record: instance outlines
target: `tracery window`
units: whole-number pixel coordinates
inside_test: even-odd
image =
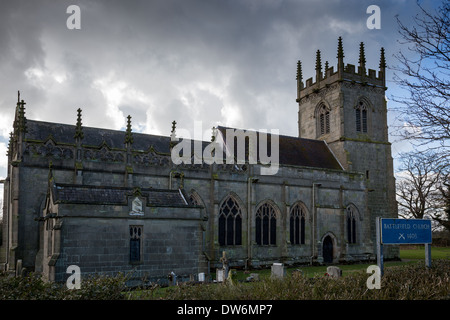
[[[305,224],[306,216],[304,208],[301,205],[297,204],[291,209],[290,220],[290,240],[291,244],[305,244]]]
[[[256,230],[256,243],[259,245],[276,245],[276,227],[277,221],[275,208],[271,204],[266,202],[257,209],[256,216],[256,222],[255,226]]]
[[[219,215],[218,238],[220,246],[227,245],[242,245],[242,215],[241,210],[237,202],[233,197],[229,196],[222,204],[220,208]]]
[[[367,133],[367,108],[366,104],[362,101],[360,101],[356,107],[355,109],[356,123],[356,131],[358,132]]]

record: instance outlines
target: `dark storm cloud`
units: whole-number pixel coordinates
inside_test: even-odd
[[[2,96],[11,98],[2,102],[2,108],[13,105],[14,91],[20,88],[29,103],[29,114],[43,119],[49,114],[52,121],[73,122],[68,116],[70,109],[82,107],[92,116],[104,114],[111,124],[86,118],[86,122],[95,125],[118,127],[121,109],[108,104],[109,91],[104,86],[113,86],[120,82],[125,83],[128,88],[148,96],[150,113],[163,109],[170,113],[168,108],[181,92],[180,88],[188,87],[195,96],[210,91],[195,87],[195,83],[207,83],[222,90],[222,106],[228,101],[241,110],[243,118],[236,125],[265,125],[265,109],[278,101],[261,105],[265,92],[271,92],[295,73],[295,55],[303,51],[300,44],[315,30],[318,35],[327,30],[327,12],[337,12],[342,3],[328,2],[326,10],[312,2],[303,5],[296,1],[59,1],[9,1],[1,23],[7,26],[7,34],[0,40],[7,43],[1,69],[6,68],[1,81],[10,83]],[[81,31],[68,30],[64,25],[68,16],[65,11],[69,4],[78,4],[81,9]],[[147,119],[158,132],[171,125],[160,123],[156,119]],[[226,119],[210,119],[207,112],[204,116],[206,121],[226,121]],[[184,122],[192,122],[188,115]],[[177,116],[174,109],[172,118]]]
[[[218,124],[242,128],[263,129],[279,129],[281,134],[297,136],[296,61],[302,59],[304,80],[314,75],[315,51],[321,49],[323,64],[327,59],[332,67],[336,65],[337,37],[342,36],[344,40],[345,63],[358,64],[359,42],[365,41],[367,66],[374,69],[378,68],[379,48],[384,45],[387,55],[388,65],[393,63],[392,54],[398,51],[396,13],[407,25],[417,8],[414,1],[306,0],[126,0],[2,0],[0,10],[0,179],[6,176],[6,151],[13,120],[18,89],[27,103],[26,116],[33,119],[74,124],[78,108],[83,108],[83,125],[124,130],[127,114],[132,116],[133,131],[169,135],[172,121],[176,119],[178,128],[192,130],[196,121],[201,121],[205,139],[210,138],[210,128]],[[67,15],[66,10],[69,5],[78,5],[81,10],[81,30],[69,30],[66,26]],[[381,30],[368,30],[366,9],[373,3],[381,8]],[[392,91],[393,83],[389,81],[388,85]],[[421,2],[429,5],[432,0]],[[3,193],[0,183],[0,199]]]
[[[296,83],[295,78],[297,60],[302,59],[304,79],[313,76],[316,49],[322,50],[322,61],[329,60],[330,66],[336,64],[337,36],[344,36],[345,63],[357,64],[359,41],[365,41],[368,68],[378,68],[379,48],[384,45],[389,58],[396,48],[397,31],[394,14],[411,15],[408,11],[414,5],[407,1],[371,1],[223,0],[99,1],[8,0],[2,2],[0,13],[0,130],[4,144],[11,129],[17,90],[21,90],[22,96],[27,101],[27,116],[31,118],[66,123],[76,123],[76,108],[83,108],[83,121],[85,125],[120,129],[125,127],[127,114],[131,114],[134,130],[169,135],[173,119],[180,127],[191,128],[195,119],[204,122],[204,130],[218,124],[247,128],[279,129],[282,134],[297,135]],[[382,30],[369,30],[366,26],[366,9],[371,4],[379,4],[382,14]],[[67,7],[73,4],[79,5],[81,10],[81,30],[67,30]]]

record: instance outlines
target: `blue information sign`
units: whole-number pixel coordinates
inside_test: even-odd
[[[381,244],[431,244],[432,240],[431,224],[431,220],[419,219],[383,219],[381,221]]]

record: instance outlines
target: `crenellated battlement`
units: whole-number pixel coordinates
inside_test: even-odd
[[[301,61],[298,61],[297,66],[297,103],[303,97],[305,97],[312,93],[316,93],[321,89],[327,87],[336,82],[345,82],[358,83],[364,86],[373,86],[385,88],[385,73],[386,65],[384,53],[384,48],[381,49],[379,69],[377,70],[366,68],[366,64],[364,48],[364,43],[360,42],[359,66],[352,64],[344,64],[343,60],[344,56],[342,42],[342,38],[339,36],[338,43],[338,51],[337,60],[338,58],[337,70],[335,71],[334,66],[329,66],[326,60],[324,70],[322,70],[321,55],[320,50],[317,50],[316,57],[316,64],[315,68],[316,72],[315,80],[312,76],[303,82],[302,69]]]

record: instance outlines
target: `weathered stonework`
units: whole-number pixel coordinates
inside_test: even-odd
[[[83,274],[129,272],[134,271],[137,277],[162,278],[172,271],[178,274],[194,274],[223,266],[219,260],[225,250],[230,267],[268,265],[278,261],[286,265],[366,260],[375,258],[375,216],[393,217],[397,215],[391,153],[387,130],[384,67],[377,74],[360,66],[357,73],[352,65],[343,66],[343,56],[338,58],[338,72],[329,67],[323,74],[318,68],[316,83],[310,79],[304,84],[298,71],[299,138],[279,136],[280,154],[278,173],[274,175],[261,175],[262,164],[173,164],[170,154],[176,143],[169,137],[132,133],[130,117],[125,132],[81,126],[81,109],[75,125],[56,124],[26,119],[23,104],[18,102],[8,155],[8,175],[5,181],[3,218],[4,224],[0,261],[7,270],[14,270],[20,258],[26,268],[42,272],[49,280],[64,281],[66,267],[72,264],[79,265]],[[366,110],[364,124],[365,132],[355,131],[355,105],[364,100]],[[130,226],[137,226],[141,248],[138,264],[130,252],[135,244],[130,238]],[[317,109],[322,104],[328,112],[329,131],[322,134]],[[127,192],[127,196],[112,203],[107,196],[111,190]],[[71,192],[67,202],[51,192],[55,186]],[[234,204],[234,220],[227,220],[230,209],[223,210],[227,201]],[[172,198],[179,189],[187,204],[181,206]],[[301,222],[294,222],[294,211],[301,207]],[[391,247],[385,257],[394,259],[399,253]],[[262,208],[270,208],[270,219],[263,218]],[[235,244],[224,244],[224,237],[235,237]],[[137,206],[143,209],[133,211],[132,201],[138,197]],[[267,236],[270,232],[270,242],[258,242]],[[150,190],[162,192],[156,198]],[[301,233],[302,237],[295,240],[294,233]],[[202,142],[202,151],[209,143]],[[218,128],[223,134],[226,128]]]
[[[348,64],[344,67],[342,41],[339,38],[338,55],[338,69],[335,73],[333,68],[326,69],[324,75],[320,72],[314,84],[310,78],[306,82],[306,86],[298,79],[299,125],[299,137],[325,140],[346,170],[360,172],[366,175],[368,193],[367,198],[367,213],[372,241],[375,242],[375,217],[397,217],[397,208],[395,196],[395,185],[393,171],[393,161],[391,155],[391,145],[388,140],[387,112],[385,77],[386,67],[383,48],[381,49],[380,66],[378,73],[370,68],[366,73],[363,44],[360,48],[360,64],[355,72],[355,65]],[[318,121],[316,110],[322,103],[330,108],[330,132],[325,134],[318,131]],[[360,102],[366,107],[367,116],[366,121],[367,129],[358,131],[356,123],[355,112]],[[388,257],[395,257],[399,253],[394,247],[390,247]]]

